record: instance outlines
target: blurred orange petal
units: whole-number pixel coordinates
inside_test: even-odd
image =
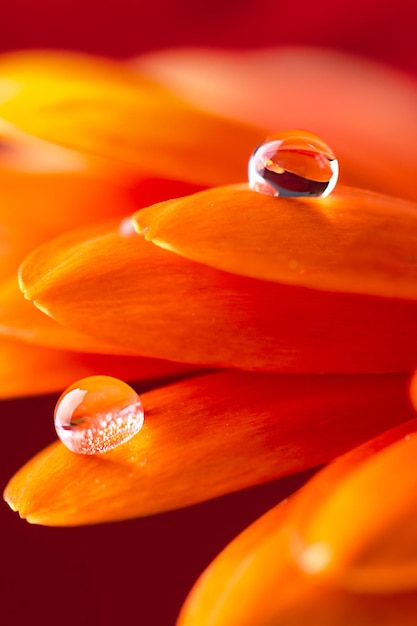
[[[401,591],[417,591],[417,534],[415,520],[417,512],[417,474],[414,460],[417,453],[417,421],[413,420],[390,433],[385,433],[376,441],[348,454],[314,481],[303,497],[302,492],[295,502],[291,522],[294,527],[294,547],[295,557],[301,567],[322,578],[350,591],[358,593],[389,593]],[[322,556],[326,552],[327,558],[312,559],[310,555],[321,552]]]
[[[76,380],[90,375],[103,374],[117,377],[126,380],[139,380],[148,386],[153,380],[155,385],[160,381],[190,373],[193,369],[180,363],[137,357],[78,353],[32,345],[1,336],[0,341],[0,399],[49,393],[60,392]]]
[[[263,134],[263,130],[197,110],[162,87],[139,75],[123,63],[72,53],[32,52],[7,53],[0,58],[0,79],[4,94],[0,103],[0,116],[23,131],[41,138],[87,154],[111,159],[149,176],[157,176],[208,185],[238,181],[245,177],[248,156]]]
[[[0,167],[0,184],[1,188],[0,219],[2,226],[0,237],[0,280],[4,280],[14,274],[24,257],[35,247],[49,238],[57,235],[69,228],[92,223],[96,220],[116,216],[124,217],[139,207],[130,196],[128,187],[123,185],[123,181],[110,175],[88,170],[73,171],[41,172],[13,171]]]
[[[276,198],[251,191],[246,185],[217,188],[152,206],[136,213],[134,217],[136,228],[150,241],[161,247],[175,252],[195,261],[229,272],[291,285],[299,285],[325,290],[417,299],[417,266],[415,254],[417,231],[417,204],[374,193],[340,186],[328,198]]]
[[[269,132],[294,128],[303,128],[322,136],[334,151],[340,162],[342,183],[376,190],[393,195],[417,199],[417,189],[412,183],[417,165],[416,145],[417,141],[417,83],[413,78],[371,60],[326,49],[295,47],[291,48],[266,49],[244,52],[232,52],[197,49],[164,50],[147,54],[135,60],[134,65],[141,73],[157,80],[202,109],[250,123],[266,126]]]
[[[416,569],[415,492],[415,474],[409,456],[416,453],[416,438],[407,434],[415,431],[417,424],[414,420],[346,455],[318,474],[288,501],[273,509],[247,529],[220,554],[199,579],[186,602],[178,622],[179,626],[269,626],[295,626],[306,623],[316,626],[330,625],[393,626],[414,624],[417,613]],[[353,566],[344,557],[352,557],[351,547],[358,549],[358,560]],[[301,549],[300,526],[303,540],[309,541]]]
[[[61,324],[136,354],[205,365],[288,372],[389,372],[414,370],[417,360],[416,301],[359,294],[329,292],[330,279],[336,288],[337,271],[321,267],[322,289],[298,286],[299,277],[290,285],[244,277],[211,268],[184,258],[153,245],[138,236],[124,237],[101,226],[97,231],[75,232],[49,242],[31,254],[21,268],[21,286],[27,297]],[[343,270],[348,269],[347,278],[340,277],[358,291],[377,280],[394,295],[410,295],[415,286],[411,281],[413,262],[409,263],[405,279],[393,272],[393,288],[388,285],[389,264],[382,257],[372,268],[372,260],[368,259],[368,270],[373,272],[370,277],[363,275],[354,258],[343,261],[335,254]],[[297,220],[287,220],[287,230],[267,240],[275,251],[286,238],[294,241],[294,253],[306,259],[303,247],[310,238],[310,222],[304,231]],[[271,208],[271,198],[253,193],[253,200],[265,215]],[[311,264],[323,255],[311,246]],[[318,225],[328,223],[319,216],[310,216]],[[290,276],[284,255],[283,275]],[[256,231],[257,216],[252,211],[253,227]],[[302,207],[305,203],[294,201],[290,207]],[[337,201],[330,201],[331,211],[336,211]],[[401,256],[401,244],[392,247]],[[325,233],[339,231],[322,226]],[[235,196],[237,205],[242,193],[237,191]],[[357,275],[357,288],[353,278],[356,267]],[[199,194],[194,197],[198,211]],[[275,255],[262,250],[259,254]]]
[[[51,525],[76,525],[124,519],[181,507],[325,463],[336,455],[368,437],[410,417],[411,410],[405,398],[406,375],[374,376],[279,376],[238,372],[224,372],[186,380],[142,395],[146,422],[141,432],[127,443],[103,455],[88,457],[73,454],[58,442],[47,448],[20,470],[10,482],[4,494],[9,504],[30,522]]]

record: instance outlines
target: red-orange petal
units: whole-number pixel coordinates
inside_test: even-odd
[[[417,535],[415,521],[417,506],[417,473],[414,461],[417,451],[416,420],[402,437],[376,452],[372,445],[368,451],[369,456],[359,462],[351,462],[349,469],[343,473],[337,467],[338,477],[331,476],[327,482],[325,476],[312,486],[306,502],[301,498],[291,522],[294,526],[294,545],[295,557],[301,568],[354,593],[391,593],[399,591],[417,591]],[[314,498],[313,492],[320,494],[318,498]],[[349,460],[344,460],[344,469]],[[308,521],[304,517],[308,510]],[[380,490],[383,484],[383,498]],[[323,497],[324,488],[328,494]]]
[[[190,367],[183,364],[155,359],[136,357],[109,355],[88,354],[81,352],[72,352],[33,345],[1,336],[0,343],[0,399],[56,392],[60,392],[76,380],[87,376],[99,374],[108,375],[131,381],[139,381],[147,386],[151,384],[156,385],[159,381],[174,377],[182,376],[193,371]]]
[[[30,255],[21,268],[21,280],[26,296],[60,323],[100,340],[142,355],[205,365],[288,372],[389,372],[414,370],[417,362],[416,301],[411,299],[415,292],[415,263],[399,263],[398,268],[408,268],[404,278],[393,272],[391,284],[385,275],[390,267],[383,259],[368,260],[368,275],[363,276],[354,258],[340,261],[343,271],[351,265],[349,278],[352,291],[378,291],[370,287],[373,281],[382,285],[380,296],[396,296],[392,298],[353,293],[336,293],[329,291],[330,280],[337,287],[337,272],[321,262],[322,288],[307,288],[296,283],[288,285],[240,276],[191,261],[146,242],[143,237],[121,237],[117,232],[92,231],[74,233],[50,242]],[[309,241],[310,226],[303,228],[299,221],[286,219],[286,232],[279,231],[271,244],[275,250],[288,238],[294,240],[294,253],[302,256],[304,244],[309,245],[312,268],[323,255]],[[264,213],[275,208],[269,197],[253,193],[253,201]],[[228,190],[237,203],[242,195],[247,198],[249,191]],[[343,232],[322,226],[324,233],[332,232],[341,242]],[[319,227],[327,221],[314,213],[311,218]],[[303,212],[304,203],[295,201],[290,206]],[[285,259],[282,273],[289,274]],[[251,215],[256,230],[256,210]],[[392,245],[401,257],[401,245],[396,246]],[[361,215],[354,209],[355,215],[361,225]],[[381,235],[376,237],[382,248],[383,239]],[[413,224],[414,215],[411,211],[409,224]],[[355,268],[358,286],[354,282]],[[340,270],[341,281],[346,280]]]
[[[133,221],[138,231],[155,244],[193,260],[228,272],[290,285],[299,285],[316,289],[402,298],[417,299],[417,264],[415,254],[417,235],[417,204],[367,191],[341,187],[327,198],[276,198],[251,191],[246,184],[216,188],[149,207],[136,213]]]
[[[247,529],[221,553],[200,578],[187,600],[178,622],[179,626],[250,626],[255,623],[259,626],[295,626],[306,623],[318,626],[325,624],[376,626],[382,623],[391,626],[414,624],[417,613],[417,579],[410,577],[409,562],[415,560],[416,535],[414,522],[416,501],[414,487],[409,493],[408,503],[405,497],[406,488],[415,482],[414,464],[407,464],[411,479],[405,475],[408,455],[415,453],[415,435],[403,437],[416,430],[417,424],[414,420],[348,454],[318,474],[287,502],[275,508]],[[364,551],[365,565],[362,578],[357,576],[354,586],[351,566],[344,558],[354,542],[370,551]],[[304,540],[320,527],[321,535],[314,534],[314,541],[300,549],[300,526]],[[340,567],[325,571],[326,557],[333,558]],[[375,559],[375,568],[366,568],[366,558]],[[391,535],[383,534],[393,522]]]
[[[23,258],[35,247],[44,241],[59,234],[67,229],[92,223],[97,220],[117,216],[121,219],[139,207],[130,194],[129,187],[132,183],[119,175],[87,168],[74,171],[41,172],[10,170],[0,167],[0,186],[1,190],[0,219],[2,226],[0,256],[0,281],[4,280],[15,274]],[[31,157],[36,162],[39,156],[36,152]],[[13,152],[13,144],[7,147]]]
[[[319,135],[331,146],[340,162],[340,179],[344,184],[373,189],[393,195],[417,199],[417,189],[412,183],[417,165],[416,143],[417,139],[417,83],[413,78],[370,60],[334,51],[315,48],[295,47],[255,50],[241,52],[195,49],[163,50],[140,57],[134,62],[139,71],[167,86],[197,106],[212,112],[250,123],[266,126],[269,132],[301,127]]]
[[[73,330],[58,323],[43,313],[30,302],[24,299],[18,285],[17,277],[14,277],[0,286],[0,335],[41,346],[66,350],[110,354],[129,354],[129,349],[120,350],[117,346],[97,340],[85,334]]]
[[[223,372],[187,380],[143,394],[145,425],[140,433],[124,445],[102,456],[86,457],[72,454],[60,442],[48,447],[19,471],[7,486],[5,496],[10,505],[30,522],[51,525],[76,525],[130,518],[185,506],[327,462],[336,455],[368,437],[410,417],[410,410],[404,391],[408,378],[401,375],[375,376],[280,376],[239,372]]]
[[[125,64],[80,54],[43,52],[8,53],[0,58],[0,77],[6,87],[6,94],[0,104],[0,116],[27,133],[87,154],[106,158],[121,163],[144,175],[176,179],[207,185],[238,181],[245,176],[247,160],[253,148],[264,134],[264,130],[200,111],[148,79],[140,76]]]

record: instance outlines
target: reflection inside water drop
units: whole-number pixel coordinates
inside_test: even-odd
[[[76,453],[90,455],[98,454],[109,450],[127,441],[137,433],[142,427],[144,419],[143,407],[139,396],[129,385],[115,378],[104,376],[93,376],[81,380],[73,384],[61,395],[56,405],[54,418],[56,433],[67,448]]]
[[[248,174],[250,187],[254,190],[267,195],[289,197],[324,197],[330,194],[336,184],[339,171],[338,162],[329,146],[317,136],[307,131],[295,130],[275,134],[261,143],[254,151],[249,162]]]

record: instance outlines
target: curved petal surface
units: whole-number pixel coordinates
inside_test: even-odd
[[[24,299],[18,285],[17,278],[13,278],[0,286],[0,335],[37,345],[65,350],[110,354],[129,354],[128,349],[122,350],[111,344],[107,344],[80,332],[75,331],[60,324],[48,316],[44,314],[31,303]]]
[[[365,626],[381,624],[412,626],[417,613],[417,584],[415,564],[416,533],[414,524],[415,488],[409,494],[408,503],[404,498],[406,489],[415,481],[415,471],[411,480],[404,475],[408,454],[397,456],[398,449],[409,447],[410,454],[415,454],[415,435],[408,436],[417,426],[415,419],[349,453],[318,474],[288,501],[273,509],[247,529],[223,551],[202,575],[187,600],[177,624],[184,626],[249,626],[254,623],[264,626],[294,626],[304,623],[320,626],[359,624]],[[355,542],[363,548],[362,576],[357,576],[358,570],[343,558]],[[402,457],[400,473],[406,484],[399,486],[397,461]],[[359,481],[349,499],[349,482],[360,477]],[[310,541],[304,546],[300,540],[300,527],[303,540],[308,534]],[[385,530],[390,527],[396,531],[387,537]],[[318,542],[318,519],[322,533]],[[341,569],[331,566],[335,560]],[[381,498],[381,484],[385,493]]]
[[[357,189],[339,187],[330,197],[309,199],[297,198],[275,198],[252,191],[245,185],[215,188],[193,195],[161,203],[137,212],[134,217],[135,227],[147,240],[190,259],[225,271],[250,277],[325,290],[417,299],[417,264],[415,254],[417,239],[417,204]]]
[[[191,504],[325,463],[336,455],[375,433],[409,418],[411,410],[405,399],[406,376],[279,376],[238,372],[223,372],[186,380],[142,395],[146,421],[142,431],[127,443],[103,455],[88,457],[71,453],[60,442],[48,447],[19,471],[6,488],[5,496],[10,505],[30,522],[51,525],[76,525],[123,519],[159,512]]]
[[[136,354],[204,365],[289,372],[389,372],[414,370],[417,356],[416,301],[356,294],[334,293],[322,290],[243,277],[193,262],[149,243],[139,236],[124,237],[103,225],[100,229],[70,233],[62,238],[51,241],[31,254],[21,268],[21,286],[27,298],[63,325]]]

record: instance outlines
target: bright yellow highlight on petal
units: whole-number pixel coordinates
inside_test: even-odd
[[[140,76],[125,64],[75,53],[21,52],[0,56],[0,76],[14,87],[0,104],[0,117],[24,131],[42,139],[94,156],[109,159],[116,164],[148,176],[157,176],[208,185],[239,181],[245,177],[247,159],[257,142],[265,133],[265,129],[229,120],[198,110],[163,87],[145,77]]]

